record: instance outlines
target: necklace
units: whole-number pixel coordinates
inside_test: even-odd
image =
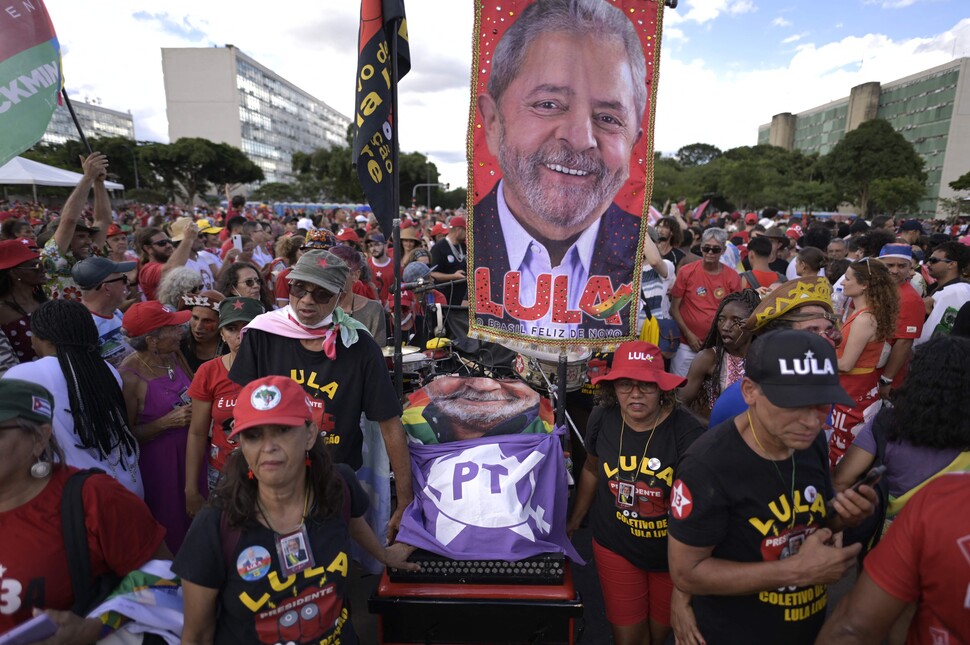
[[[12,296],[12,300],[4,300],[3,302],[12,309],[18,313],[25,317],[29,315],[20,305],[16,300],[16,298]]]
[[[458,262],[463,262],[465,259],[465,255],[464,250],[461,249],[460,244],[457,248],[446,236],[446,240],[451,250],[453,255]]]
[[[284,533],[292,533],[300,529],[303,525],[307,516],[309,496],[309,481],[305,488],[304,508],[300,523],[290,530]],[[275,534],[279,535],[282,533],[276,530],[269,519],[269,515],[265,508],[259,500],[257,495],[257,505],[261,514],[267,525]]]
[[[774,468],[782,484],[784,490],[786,483],[784,478],[775,460],[771,459],[767,452],[761,443],[757,433],[749,409],[746,413],[747,419],[752,431],[752,434],[758,446],[768,459]],[[795,511],[794,507],[795,501],[794,497],[796,464],[795,463],[794,451],[793,450],[790,458],[792,468],[790,497],[792,506],[791,511],[791,521],[788,528],[791,529],[795,523]]]
[[[664,408],[660,408],[656,414],[654,423],[649,435],[640,460],[639,465],[634,473],[634,481],[637,477],[637,473],[642,466],[643,461],[646,457],[647,452],[659,422],[660,417]],[[618,450],[618,459],[615,478],[619,481],[620,463],[622,456],[623,435],[625,428],[625,421],[621,418],[621,432]]]
[[[175,376],[173,367],[170,365],[153,365],[144,360],[140,353],[135,354],[143,364],[150,369],[165,369],[168,377],[170,381],[174,381]]]

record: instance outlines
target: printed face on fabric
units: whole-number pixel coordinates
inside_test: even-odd
[[[634,78],[622,40],[618,36],[580,35],[564,32],[545,32],[530,44],[518,73],[497,102],[487,94],[479,97],[489,151],[498,158],[504,180],[505,198],[512,212],[525,227],[548,239],[566,239],[586,229],[604,213],[628,177],[631,150],[641,135],[641,116],[634,107]]]
[[[445,376],[436,379],[426,386],[425,391],[440,416],[450,425],[456,440],[480,437],[490,430],[517,417],[534,411],[538,415],[539,395],[525,383],[516,379],[500,380],[488,378]]]

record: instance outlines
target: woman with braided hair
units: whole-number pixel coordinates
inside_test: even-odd
[[[80,469],[100,468],[139,497],[144,497],[143,482],[139,468],[139,447],[130,429],[119,373],[101,357],[98,342],[98,332],[93,319],[86,307],[76,302],[59,299],[42,303],[32,315],[32,344],[40,360],[15,366],[6,372],[4,378],[25,380],[42,386],[54,395],[53,434],[65,453],[66,464]]]
[[[701,350],[691,365],[686,384],[679,392],[679,397],[687,404],[695,403],[694,409],[706,418],[723,390],[744,376],[744,359],[752,339],[752,334],[744,329],[744,324],[760,302],[758,292],[752,289],[745,289],[726,296],[715,313],[714,319]]]

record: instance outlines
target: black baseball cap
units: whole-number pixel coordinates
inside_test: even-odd
[[[745,358],[745,377],[758,384],[770,402],[778,408],[795,408],[831,404],[854,405],[854,401],[845,391],[840,384],[835,350],[822,336],[803,330],[784,329],[769,332],[754,339]]]
[[[134,261],[116,263],[107,258],[94,256],[78,261],[71,269],[73,279],[77,286],[84,290],[96,289],[109,275],[115,273],[128,273],[134,269],[138,264]]]

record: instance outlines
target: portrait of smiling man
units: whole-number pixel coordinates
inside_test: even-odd
[[[505,274],[520,271],[519,302],[527,307],[537,303],[537,284],[539,275],[568,276],[568,289],[553,288],[553,298],[568,297],[567,309],[576,311],[590,276],[609,276],[613,290],[632,281],[641,220],[613,203],[629,176],[631,152],[644,133],[642,127],[647,98],[646,65],[642,46],[633,25],[620,10],[605,0],[539,0],[525,9],[496,45],[487,91],[476,98],[488,150],[497,160],[503,177],[473,208],[474,267],[490,269],[490,295],[493,303],[503,303]],[[533,336],[577,339],[576,328],[610,327],[610,337],[629,333],[629,310],[625,308],[622,325],[591,317],[553,322],[551,306],[519,318],[503,310],[501,329]],[[475,314],[475,324],[491,326],[481,306]]]

